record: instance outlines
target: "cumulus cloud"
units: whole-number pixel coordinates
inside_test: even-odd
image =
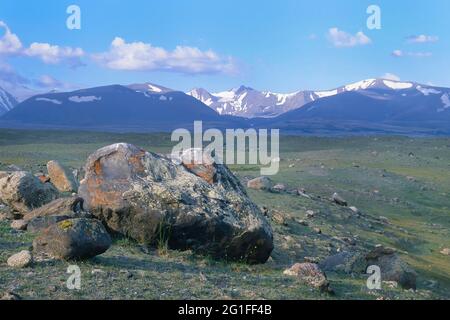
[[[64,62],[69,64],[72,67],[82,66],[81,56],[84,56],[84,52],[81,48],[63,47],[46,43],[33,42],[28,48],[23,47],[21,41],[17,35],[11,32],[6,22],[0,21],[0,28],[4,29],[5,33],[0,39],[0,55],[7,56],[25,56],[38,58],[47,64],[56,64]]]
[[[329,29],[328,34],[328,38],[331,43],[336,47],[353,47],[363,45],[367,45],[371,43],[371,39],[362,32],[358,32],[354,35],[348,33],[344,31],[339,30],[339,29],[335,27]]]
[[[410,36],[407,38],[407,42],[410,43],[428,43],[440,41],[438,36],[426,35],[421,34],[423,35],[416,35]]]
[[[405,52],[401,50],[394,50],[391,54],[392,56],[400,58],[401,57],[415,57],[419,58],[430,57],[433,55],[431,52]]]
[[[20,52],[22,48],[22,44],[20,40],[17,35],[12,33],[7,24],[2,21],[0,21],[0,28],[4,30],[4,34],[0,38],[0,54],[6,55],[15,54]]]
[[[172,51],[143,42],[132,42],[128,43],[120,37],[116,37],[112,42],[109,51],[93,55],[93,59],[102,65],[108,68],[118,70],[160,71],[169,71],[190,74],[224,73],[228,74],[237,72],[235,63],[231,57],[224,57],[220,56],[212,50],[204,51],[194,47],[182,46],[178,46]]]
[[[400,77],[392,73],[386,73],[380,78],[387,80],[395,81],[399,81],[401,80]]]
[[[84,55],[84,51],[80,48],[65,47],[61,47],[57,45],[51,45],[47,43],[38,43],[36,42],[31,44],[29,48],[25,49],[23,53],[27,56],[32,57],[36,57],[40,59],[47,64],[57,64],[66,61],[70,66],[75,67],[82,66],[81,57],[85,56]]]

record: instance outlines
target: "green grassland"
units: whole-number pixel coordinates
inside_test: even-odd
[[[198,299],[202,298],[225,299],[450,299],[450,257],[439,253],[444,247],[450,247],[450,138],[366,137],[290,137],[280,138],[280,171],[272,180],[287,185],[289,189],[304,188],[310,198],[285,193],[281,194],[250,190],[249,195],[258,205],[282,212],[287,222],[284,226],[273,222],[275,249],[267,264],[254,266],[218,261],[189,252],[161,251],[145,248],[127,239],[117,239],[112,247],[105,254],[79,264],[82,271],[82,288],[78,291],[68,290],[65,285],[67,267],[70,263],[55,261],[42,261],[29,268],[18,270],[7,267],[6,260],[10,255],[31,245],[32,235],[10,229],[7,221],[0,222],[0,292],[12,290],[27,299]],[[22,131],[1,129],[0,134],[0,171],[12,163],[32,172],[43,171],[48,160],[57,160],[74,168],[81,168],[89,154],[100,147],[117,142],[129,142],[156,153],[169,153],[173,144],[167,134],[132,134],[44,131]],[[418,290],[414,292],[384,285],[381,291],[369,291],[366,286],[367,275],[357,274],[326,273],[336,295],[322,294],[283,274],[284,269],[309,257],[320,260],[340,250],[368,250],[378,244],[382,244],[397,249],[401,255],[418,273]],[[260,174],[256,165],[232,165],[231,168],[243,182]],[[328,200],[335,191],[363,213],[358,218],[347,208],[339,207]],[[299,225],[298,220],[304,220],[308,209],[316,213],[307,226]],[[355,243],[350,245],[345,242],[350,237]],[[321,235],[313,229],[320,228]]]

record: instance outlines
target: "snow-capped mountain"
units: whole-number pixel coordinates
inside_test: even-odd
[[[301,107],[264,122],[264,126],[284,128],[295,130],[308,128],[309,131],[333,130],[338,131],[367,131],[369,127],[375,132],[424,132],[423,128],[434,134],[450,133],[450,88],[437,87],[410,82],[404,82],[379,79],[369,79],[326,92],[322,97]]]
[[[446,94],[447,90],[440,89],[435,87],[423,85],[412,82],[405,82],[382,79],[367,79],[329,90],[310,91],[312,90],[294,92],[285,94],[266,91],[260,91],[244,86],[226,91],[215,93],[211,93],[202,88],[196,88],[187,93],[202,102],[222,115],[230,115],[251,118],[257,117],[270,118],[278,116],[286,112],[300,108],[307,104],[323,98],[334,96],[346,92],[355,92],[369,90],[385,90],[394,92],[400,90],[413,89],[425,95],[442,93],[442,109],[444,110],[449,107],[449,98]]]
[[[267,91],[263,92],[244,86],[230,90],[216,93],[210,93],[206,90],[202,88],[196,88],[187,93],[210,107],[222,115],[228,115],[239,116],[248,118],[259,117],[273,117],[293,109],[300,107],[309,102],[314,101],[317,97],[312,91],[302,91],[285,94],[275,93]]]
[[[18,103],[16,99],[9,93],[7,91],[0,87],[0,115],[1,115],[13,109]]]

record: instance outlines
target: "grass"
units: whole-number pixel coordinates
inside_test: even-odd
[[[8,256],[32,245],[32,236],[27,233],[12,231],[6,222],[0,222],[0,292],[13,289],[23,297],[31,299],[226,299],[376,299],[382,297],[388,299],[450,299],[450,258],[439,253],[441,249],[450,245],[450,139],[441,138],[369,137],[324,138],[308,137],[282,137],[280,144],[280,172],[272,178],[276,183],[284,183],[289,189],[304,188],[313,198],[248,190],[248,194],[258,205],[278,210],[289,217],[287,227],[273,223],[275,248],[267,264],[255,266],[219,261],[189,252],[179,252],[168,249],[166,230],[162,233],[157,246],[149,251],[129,239],[115,239],[112,247],[105,254],[79,264],[83,274],[82,291],[72,291],[65,287],[68,263],[56,261],[37,264],[31,268],[20,270],[8,268],[5,263]],[[162,134],[117,134],[41,131],[0,130],[0,171],[12,163],[34,172],[44,169],[48,160],[58,160],[74,169],[82,167],[88,155],[100,147],[117,142],[130,142],[152,152],[167,153],[171,150],[170,136]],[[378,243],[396,248],[418,274],[418,292],[412,292],[384,285],[382,291],[369,291],[365,285],[367,275],[327,274],[336,296],[323,295],[282,274],[283,270],[294,263],[304,261],[305,257],[315,257],[320,260],[339,250],[368,250]],[[362,219],[355,217],[348,209],[332,204],[328,199],[335,191],[363,213]],[[259,166],[229,166],[242,181],[259,175]],[[295,221],[306,219],[306,210],[312,210],[317,213],[306,228]],[[338,239],[356,238],[356,245],[352,248]],[[387,224],[379,222],[380,215],[389,219]],[[313,228],[321,228],[322,234],[315,233]]]

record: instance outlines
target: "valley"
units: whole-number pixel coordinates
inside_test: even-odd
[[[449,138],[371,137],[314,137],[282,136],[280,142],[280,172],[272,178],[274,184],[283,184],[286,190],[278,192],[247,189],[248,195],[258,206],[267,208],[274,235],[274,249],[267,263],[255,265],[217,260],[192,252],[141,246],[132,240],[117,238],[107,252],[92,259],[78,263],[82,272],[82,290],[68,290],[65,285],[69,263],[55,260],[36,262],[34,266],[22,269],[13,269],[5,264],[11,254],[30,247],[32,238],[29,233],[12,229],[6,220],[0,221],[0,293],[11,291],[27,299],[283,299],[450,299],[450,257],[445,249],[450,247],[450,164],[450,142]],[[83,166],[89,154],[101,147],[118,142],[128,142],[153,152],[164,154],[170,152],[173,145],[168,134],[112,133],[0,129],[0,170],[7,170],[13,165],[34,173],[45,170],[48,160],[56,160],[77,170]],[[368,252],[378,245],[394,249],[398,254],[417,274],[417,290],[407,290],[390,281],[383,281],[381,290],[368,290],[366,284],[368,276],[354,264],[326,271],[326,275],[335,294],[322,293],[284,274],[284,270],[296,263],[313,261],[325,268],[324,261],[343,252],[354,253]],[[250,179],[258,177],[260,168],[256,165],[234,165],[229,167],[245,186]],[[338,205],[329,199],[336,192],[348,203],[348,207]],[[357,208],[357,214],[350,207]]]

